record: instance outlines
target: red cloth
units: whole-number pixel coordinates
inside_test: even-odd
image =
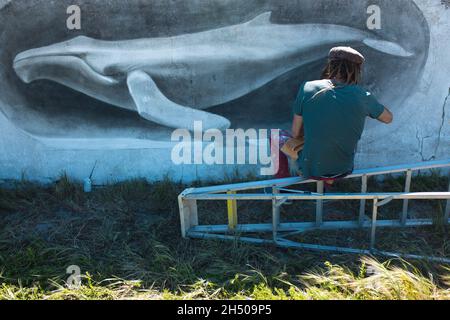
[[[278,162],[277,169],[278,167],[278,171],[275,175],[275,178],[278,179],[288,178],[291,177],[291,173],[290,173],[288,157],[280,150],[282,145],[283,141],[281,141],[284,137],[280,136],[280,140],[278,143],[278,147],[276,149],[271,147],[273,146],[272,138],[271,136],[270,143],[271,148],[272,152],[272,156],[273,160],[274,161]]]

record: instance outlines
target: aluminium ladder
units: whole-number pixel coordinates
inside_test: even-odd
[[[197,188],[187,189],[179,195],[179,203],[182,237],[188,238],[231,240],[238,240],[249,243],[258,244],[274,244],[281,247],[320,251],[328,251],[344,253],[381,255],[414,259],[426,259],[450,264],[450,259],[441,257],[433,257],[380,251],[376,249],[376,228],[399,228],[424,226],[433,224],[433,219],[412,219],[408,217],[408,205],[410,200],[447,200],[444,215],[444,223],[448,225],[450,221],[450,188],[444,192],[425,192],[411,193],[411,187],[413,172],[421,170],[450,168],[450,159],[407,165],[394,166],[372,169],[358,170],[344,179],[361,178],[361,193],[324,193],[324,181],[307,180],[300,177]],[[287,237],[309,231],[320,230],[357,229],[370,229],[370,250],[300,243],[287,239]],[[272,224],[238,224],[237,202],[241,200],[272,201]],[[338,200],[343,201],[360,200],[360,206],[358,219],[350,221],[325,221],[323,213],[323,202],[327,200]],[[287,201],[316,201],[315,222],[302,222],[280,223],[280,209]],[[228,210],[228,225],[199,225],[197,201],[212,201],[226,201]],[[384,175],[395,173],[406,173],[406,179],[404,192],[398,193],[369,193],[367,189],[368,177]],[[403,208],[398,218],[394,220],[378,220],[378,209],[394,200],[403,200]],[[310,184],[317,183],[317,193],[308,193],[297,190],[289,189],[290,186]],[[372,201],[372,211],[370,217],[366,216],[366,201]],[[271,233],[271,238],[253,237],[245,234],[264,234]],[[263,191],[267,188],[272,188],[270,195]],[[246,193],[252,190],[253,193]]]

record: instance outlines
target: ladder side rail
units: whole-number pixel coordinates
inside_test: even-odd
[[[298,177],[272,180],[268,180],[231,184],[206,187],[194,188],[188,189],[190,194],[215,193],[221,193],[229,191],[240,191],[261,189],[268,188],[273,186],[277,187],[281,187],[300,184],[316,183],[316,180],[306,179]],[[439,168],[443,168],[450,167],[450,159],[426,162],[411,164],[391,166],[368,169],[362,169],[356,170],[344,179],[360,178],[365,175],[370,176],[407,172],[408,170],[415,171]]]
[[[316,202],[316,225],[318,226],[322,225],[323,221],[323,209],[324,203],[322,199],[317,199]],[[324,193],[324,181],[318,181],[317,184],[317,193],[323,195]]]
[[[403,207],[400,219],[401,223],[403,226],[406,225],[406,224],[408,217],[409,200],[408,199],[404,199],[406,200],[403,200]],[[410,193],[411,188],[412,176],[412,170],[408,170],[406,174],[405,186],[404,191],[406,193]]]
[[[359,219],[359,225],[362,226],[363,226],[365,220],[366,200],[367,199],[362,199],[360,200]],[[368,176],[365,174],[364,174],[361,179],[361,193],[363,194],[367,193],[368,189]]]
[[[444,216],[444,220],[445,224],[449,225],[450,223],[449,224],[450,216],[450,199],[448,199],[446,204]],[[449,193],[450,191],[450,178],[449,180]]]
[[[178,198],[179,209],[180,217],[180,221],[182,237],[186,238],[190,229],[198,225],[198,217],[197,200],[193,199],[185,199],[182,193]]]
[[[414,193],[355,193],[315,194],[284,194],[280,195],[274,194],[187,194],[184,199],[206,200],[267,200],[271,201],[274,197],[278,200],[302,200],[306,201],[311,200],[311,201],[320,200],[372,200],[376,198],[383,200],[387,198],[393,197],[394,200],[446,200],[450,199],[450,192],[418,192]]]

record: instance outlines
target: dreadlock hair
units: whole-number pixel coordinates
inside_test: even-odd
[[[338,89],[346,85],[350,85],[359,84],[361,80],[362,64],[355,63],[344,59],[336,59],[334,60],[329,60],[327,64],[322,73],[322,79],[326,79],[331,80],[337,79],[344,82],[343,85],[336,85],[333,81],[331,87],[328,87],[321,90],[314,94],[311,100],[313,100],[321,95],[326,92],[331,90]]]
[[[322,79],[338,79],[348,85],[359,84],[361,80],[362,65],[357,63],[352,62],[348,60],[342,59],[338,59],[334,60],[329,60],[327,64],[322,73]]]

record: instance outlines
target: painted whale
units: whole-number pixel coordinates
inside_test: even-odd
[[[14,68],[18,76],[26,83],[41,79],[54,81],[114,106],[138,112],[144,119],[172,128],[184,128],[192,130],[194,121],[202,121],[204,129],[224,129],[230,126],[229,120],[203,110],[239,98],[261,87],[282,75],[301,66],[325,57],[332,45],[351,44],[357,46],[365,45],[391,55],[406,57],[414,55],[397,44],[380,39],[367,31],[336,25],[312,24],[275,24],[271,22],[271,13],[267,12],[246,23],[202,32],[171,37],[120,41],[103,41],[82,37],[40,48],[28,50],[17,55],[14,61]],[[170,83],[171,95],[160,91],[158,83]]]

